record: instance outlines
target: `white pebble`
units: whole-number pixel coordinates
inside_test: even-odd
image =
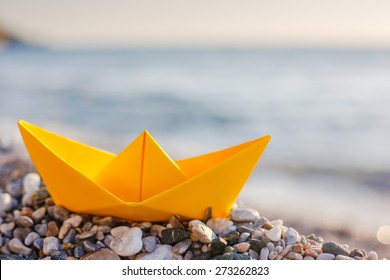
[[[269,249],[266,247],[265,247],[261,249],[260,256],[260,260],[268,260],[269,253]]]
[[[241,209],[237,208],[239,209],[234,209],[230,211],[229,216],[230,219],[237,222],[254,222],[261,217],[258,211],[254,209]]]
[[[38,173],[32,172],[34,173],[28,173],[23,179],[23,187],[24,193],[29,193],[33,192],[38,191],[41,183],[41,179]]]
[[[367,259],[370,260],[378,260],[378,256],[376,252],[374,251],[370,251],[367,256]]]
[[[208,226],[200,224],[197,224],[192,227],[192,229],[193,235],[201,242],[206,244],[211,243],[211,241],[218,237],[216,235]]]
[[[292,228],[288,228],[284,235],[286,239],[287,244],[293,244],[299,242],[300,242],[301,238],[296,230]]]
[[[317,260],[333,260],[335,259],[335,255],[328,253],[321,253],[323,254],[319,254],[317,258]]]
[[[275,242],[280,240],[281,238],[281,231],[280,227],[276,226],[269,230],[265,233],[268,238]]]
[[[143,246],[142,237],[142,230],[137,227],[130,228],[126,226],[119,226],[111,230],[111,234],[114,238],[110,244],[111,249],[116,253],[121,256],[131,256],[136,254],[141,251]]]
[[[10,194],[6,193],[0,193],[0,211],[9,211],[12,207],[12,198]]]
[[[228,231],[229,231],[229,229],[233,224],[233,222],[232,221],[225,218],[211,218],[213,219],[209,219],[206,224],[214,233],[218,235],[223,232]]]

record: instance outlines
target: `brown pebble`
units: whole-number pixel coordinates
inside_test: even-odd
[[[305,256],[307,256],[311,257],[316,258],[318,257],[318,253],[314,250],[310,249],[306,249],[305,252]]]
[[[267,230],[270,230],[274,227],[270,224],[269,223],[265,224],[261,227]]]
[[[47,230],[46,235],[48,237],[53,236],[57,236],[59,232],[58,226],[57,225],[55,221],[50,221],[47,226]]]
[[[299,243],[295,244],[294,243],[291,247],[291,251],[295,252],[299,254],[301,254],[303,251],[303,245]]]
[[[31,218],[32,216],[32,219],[36,222],[40,222],[44,217],[46,213],[46,208],[44,207],[40,207],[42,208],[39,208],[33,212]]]

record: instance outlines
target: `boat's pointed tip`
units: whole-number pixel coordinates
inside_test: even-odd
[[[24,119],[19,119],[17,123],[20,129],[21,128],[26,128],[26,127],[29,123],[23,120]]]

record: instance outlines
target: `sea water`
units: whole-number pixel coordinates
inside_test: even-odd
[[[309,222],[349,225],[373,235],[381,225],[390,223],[390,51],[382,50],[242,49],[136,49],[113,51],[60,51],[40,50],[21,47],[0,50],[0,141],[5,145],[22,145],[16,124],[19,118],[83,142],[117,153],[146,128],[175,160],[227,147],[268,134],[272,134],[272,139],[261,160],[241,194],[240,199],[243,203],[258,208],[262,214],[272,217],[301,217]]]

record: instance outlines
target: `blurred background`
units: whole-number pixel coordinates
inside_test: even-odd
[[[223,148],[269,134],[273,137],[264,155],[240,196],[239,203],[257,209],[269,219],[280,218],[303,234],[314,232],[330,239],[368,250],[376,249],[380,256],[390,257],[390,208],[390,22],[388,1],[368,0],[291,1],[171,0],[0,0],[0,147],[11,147],[23,157],[27,156],[16,126],[17,119],[23,119],[63,135],[117,153],[147,128],[174,159],[185,158]]]

